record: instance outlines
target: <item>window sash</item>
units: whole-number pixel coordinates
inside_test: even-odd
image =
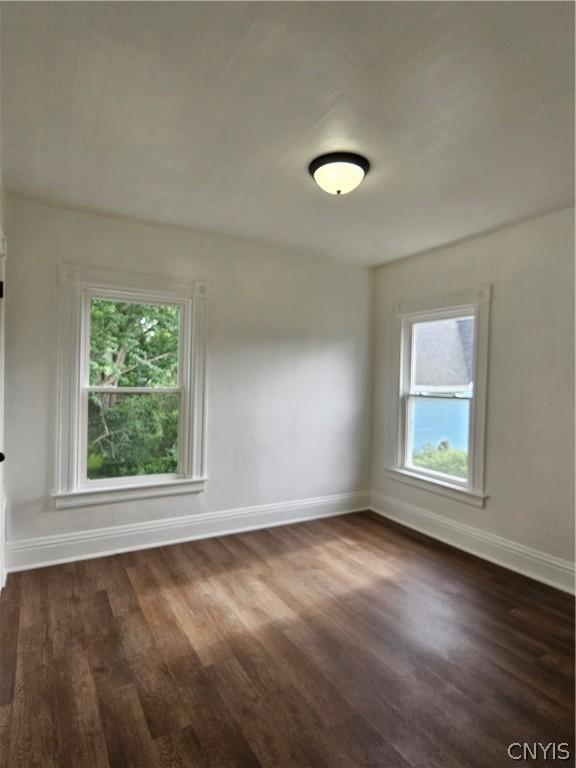
[[[408,384],[407,390],[413,394],[427,394],[434,395],[442,393],[451,394],[461,393],[466,394],[470,392],[468,386],[456,385],[448,385],[440,386],[435,390],[423,385],[417,385],[414,380],[416,371],[416,367],[415,363],[416,353],[415,349],[416,343],[414,329],[416,325],[424,323],[429,323],[452,319],[472,319],[474,322],[474,331],[476,335],[476,312],[468,310],[454,309],[439,311],[412,318],[409,320],[409,353],[410,367],[407,380]],[[475,348],[472,364],[473,370],[475,370]],[[472,385],[472,392],[474,387],[474,379]]]
[[[473,397],[463,397],[449,394],[443,395],[423,395],[419,393],[406,393],[402,398],[402,419],[404,426],[404,452],[402,466],[411,472],[427,476],[465,487],[470,487],[473,468]],[[470,404],[468,417],[467,466],[467,477],[464,478],[419,466],[412,462],[413,450],[412,438],[413,432],[413,402],[420,399],[425,400],[451,400],[460,401],[467,400]]]
[[[191,448],[187,428],[190,398],[187,383],[190,377],[191,359],[190,340],[188,331],[191,319],[190,300],[169,297],[165,298],[139,291],[133,292],[110,288],[84,288],[81,297],[81,333],[79,389],[78,393],[79,409],[78,429],[76,441],[79,450],[77,455],[75,488],[84,489],[106,487],[123,487],[189,477],[188,467]],[[88,447],[88,406],[89,396],[91,392],[118,394],[148,394],[152,395],[175,394],[179,395],[178,442],[178,471],[174,473],[163,473],[152,475],[136,475],[120,478],[89,479],[87,469]],[[91,305],[94,298],[126,303],[143,304],[153,304],[159,306],[178,306],[180,310],[178,333],[178,387],[103,387],[90,385],[91,337]]]
[[[96,386],[89,386],[82,389],[90,393],[127,394],[177,394],[183,392],[183,387],[118,387]]]
[[[416,397],[432,399],[445,399],[468,400],[473,400],[474,398],[472,393],[456,392],[433,392],[427,391],[411,390],[406,394],[412,397]]]
[[[181,388],[152,388],[146,389],[138,388],[88,387],[83,389],[80,394],[81,408],[81,416],[84,426],[81,436],[80,447],[81,451],[80,462],[80,478],[81,486],[95,488],[102,486],[107,487],[111,485],[124,485],[139,484],[169,479],[182,479],[187,476],[183,470],[186,447],[183,443],[183,430],[185,426],[183,416],[183,404],[185,400],[185,390]],[[170,394],[176,394],[179,400],[178,409],[178,459],[176,472],[139,475],[132,475],[124,477],[95,478],[89,478],[87,465],[88,455],[88,409],[89,397],[92,392],[100,394],[115,394],[120,395],[141,394],[153,396],[160,396]]]
[[[99,387],[90,387],[91,336],[91,305],[93,299],[101,299],[120,303],[145,304],[176,307],[180,308],[178,333],[177,368],[178,374],[176,387],[170,388],[151,387],[141,389],[173,389],[177,390],[183,388],[185,380],[183,372],[186,355],[183,345],[183,340],[186,334],[187,308],[187,301],[175,299],[162,299],[155,295],[151,296],[145,293],[133,294],[114,289],[88,289],[83,291],[82,304],[82,323],[83,329],[81,359],[81,387],[98,391]],[[141,388],[124,387],[125,390],[136,390]]]

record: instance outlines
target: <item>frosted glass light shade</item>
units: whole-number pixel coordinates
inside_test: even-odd
[[[364,157],[351,153],[338,152],[320,156],[311,162],[309,168],[310,173],[319,187],[329,194],[337,195],[346,194],[352,191],[361,183],[369,168],[369,163]]]

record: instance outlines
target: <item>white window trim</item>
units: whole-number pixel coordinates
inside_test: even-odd
[[[201,282],[186,283],[163,280],[151,276],[126,274],[109,270],[61,265],[60,270],[61,298],[60,313],[56,441],[56,475],[53,496],[57,509],[203,491],[206,483],[206,314],[207,285]],[[158,390],[180,392],[179,452],[179,473],[97,480],[86,480],[86,397],[82,395],[87,385],[88,360],[90,333],[90,301],[93,296],[151,303],[175,304],[181,306],[181,321],[179,337],[179,381],[177,387]]]
[[[489,318],[490,311],[491,291],[490,285],[485,285],[476,290],[459,292],[425,299],[402,302],[395,308],[393,364],[389,385],[390,399],[389,404],[394,442],[388,449],[390,457],[386,470],[392,478],[420,489],[436,493],[477,506],[482,507],[486,498],[484,482],[485,436],[488,364]],[[407,348],[413,323],[421,320],[442,319],[461,315],[465,312],[475,317],[474,378],[474,395],[471,402],[470,417],[470,437],[469,480],[460,483],[453,478],[406,465],[406,396],[410,370],[410,352]]]

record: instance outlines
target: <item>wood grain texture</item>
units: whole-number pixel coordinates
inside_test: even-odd
[[[363,512],[356,515],[177,545],[10,575],[0,602],[0,768],[302,768],[495,768],[513,765],[506,751],[510,742],[574,742],[574,601],[568,596]]]

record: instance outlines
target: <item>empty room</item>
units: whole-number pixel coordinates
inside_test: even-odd
[[[492,768],[554,764],[574,766],[574,474],[574,4],[570,2],[0,2],[0,768]]]

